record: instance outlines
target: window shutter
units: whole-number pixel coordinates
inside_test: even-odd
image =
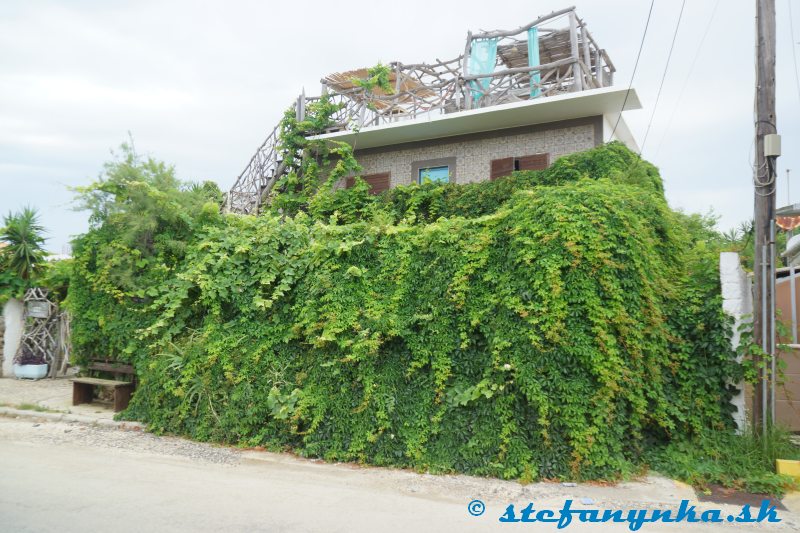
[[[389,189],[390,187],[390,172],[381,173],[364,176],[362,177],[370,187],[370,193],[376,195]]]
[[[491,161],[491,167],[490,180],[494,180],[501,177],[509,175],[514,171],[514,160],[513,156],[508,158],[498,159]]]
[[[370,194],[376,195],[390,188],[390,172],[379,173],[361,176],[370,188]],[[345,187],[349,188],[355,185],[355,177],[348,177],[345,181]]]
[[[519,170],[541,170],[546,169],[549,165],[549,153],[544,153],[540,154],[530,155],[518,158]]]

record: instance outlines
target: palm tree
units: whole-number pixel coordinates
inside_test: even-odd
[[[43,246],[45,240],[43,236],[44,228],[38,222],[38,214],[34,208],[26,207],[16,214],[10,214],[4,217],[4,225],[0,230],[0,240],[5,242],[5,246],[0,249],[0,266],[15,273],[21,279],[28,282],[38,270],[40,265],[45,260],[45,253]]]

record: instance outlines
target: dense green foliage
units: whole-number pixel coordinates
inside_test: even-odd
[[[619,143],[612,143],[601,148],[558,159],[545,171],[522,171],[500,180],[462,185],[433,183],[417,184],[394,188],[378,196],[370,195],[366,186],[355,189],[337,189],[328,194],[314,196],[309,210],[316,219],[343,224],[353,223],[380,212],[395,222],[411,222],[422,223],[433,222],[442,217],[460,217],[473,218],[493,213],[517,192],[542,185],[555,186],[583,179],[607,178],[616,184],[630,184],[661,195],[664,190],[657,169]]]
[[[173,276],[200,228],[208,221],[216,219],[221,195],[217,186],[209,181],[201,185],[181,183],[174,175],[174,169],[151,158],[143,160],[136,154],[132,144],[123,144],[117,158],[106,165],[104,175],[91,185],[77,189],[78,208],[90,211],[91,230],[74,241],[72,269],[67,305],[73,312],[72,348],[79,357],[113,357],[129,359],[136,355],[146,358],[148,351],[137,339],[137,332],[152,322],[151,305],[161,286]]]
[[[611,478],[639,469],[646,453],[675,439],[731,427],[728,381],[736,372],[720,302],[715,254],[698,220],[669,210],[656,169],[617,143],[560,159],[547,171],[520,173],[488,184],[403,186],[375,198],[360,179],[353,188],[333,190],[335,181],[353,162],[346,153],[332,158],[300,140],[284,139],[296,171],[278,186],[272,210],[260,217],[221,215],[207,205],[208,193],[176,183],[169,169],[128,156],[108,166],[107,177],[81,193],[96,224],[75,246],[75,274],[70,289],[76,348],[82,355],[112,355],[135,363],[141,382],[127,416],[147,421],[156,430],[183,433],[199,439],[283,448],[326,458],[519,478]],[[302,183],[313,168],[322,169],[315,184]]]
[[[647,455],[652,468],[662,473],[682,480],[704,490],[714,484],[743,491],[781,496],[789,490],[799,489],[797,480],[789,476],[775,473],[774,468],[776,459],[800,459],[800,449],[790,441],[789,434],[774,428],[766,437],[747,434],[741,436],[723,432],[706,432],[692,439],[680,438],[664,446],[651,449]]]
[[[0,307],[10,298],[23,298],[27,289],[37,286],[48,290],[50,299],[57,304],[61,304],[67,296],[69,281],[72,274],[72,261],[68,259],[53,260],[48,258],[44,246],[46,229],[39,223],[37,211],[29,207],[5,217],[4,225],[0,230],[0,277]]]
[[[374,66],[367,69],[367,74],[366,78],[352,78],[352,85],[363,88],[366,92],[371,93],[377,88],[385,95],[393,94],[394,90],[391,84],[390,79],[392,71],[390,66],[379,63]],[[372,105],[371,101],[368,106]]]
[[[48,290],[48,298],[54,303],[60,306],[64,303],[67,297],[70,280],[72,276],[73,260],[70,258],[62,259],[49,259],[43,267],[36,280],[36,285]]]
[[[298,120],[294,108],[287,110],[279,126],[280,130],[279,156],[285,171],[277,181],[271,192],[269,206],[273,212],[286,216],[292,216],[307,209],[311,199],[317,196],[323,196],[331,191],[335,184],[347,176],[361,171],[354,157],[352,149],[349,144],[309,139],[308,137],[322,133],[334,123],[333,116],[341,108],[340,104],[332,103],[326,95],[306,106],[304,120]]]
[[[4,303],[7,299],[22,296],[26,290],[32,286],[44,268],[46,254],[43,247],[45,241],[44,234],[44,228],[39,224],[37,211],[27,206],[17,213],[11,214],[4,217],[4,223],[0,230],[0,241],[2,245],[0,249],[0,304]]]

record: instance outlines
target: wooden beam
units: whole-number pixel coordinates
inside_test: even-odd
[[[510,37],[526,31],[532,27],[570,12],[574,13],[575,9],[575,5],[567,8],[552,12],[548,15],[543,16],[524,26],[522,26],[514,30],[502,31],[500,30],[475,34],[474,38],[478,39]]]
[[[570,38],[571,54],[574,61],[572,68],[573,74],[573,91],[580,91],[583,89],[581,68],[578,63],[579,57],[577,26],[577,19],[574,10],[569,13],[570,27]]]
[[[588,68],[586,75],[586,81],[589,85],[594,81],[591,74],[591,59],[589,43],[588,34],[585,24],[581,20],[581,36],[583,51],[583,61]]]
[[[609,57],[605,49],[600,49],[601,52],[606,64],[609,68],[609,71],[612,73],[616,71],[616,69],[613,63]]]
[[[517,67],[494,72],[492,73],[476,75],[465,75],[464,80],[475,80],[480,78],[499,77],[521,73],[527,73],[533,70],[550,70],[564,65],[577,64],[578,58],[566,58],[553,62],[535,66]]]
[[[462,60],[462,72],[465,79],[463,91],[465,99],[464,104],[464,109],[470,110],[472,106],[472,97],[466,77],[468,73],[468,60],[470,52],[472,40],[472,32],[468,30],[464,54]]]
[[[595,55],[596,53],[596,78],[597,82],[600,87],[605,87],[604,78],[604,70],[603,57],[600,50],[596,50]]]

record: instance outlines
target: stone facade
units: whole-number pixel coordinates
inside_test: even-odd
[[[455,168],[450,168],[451,182],[460,183],[489,180],[491,160],[513,157],[519,157],[549,152],[551,163],[561,156],[590,149],[602,143],[602,117],[595,117],[574,121],[491,132],[446,139],[441,139],[356,151],[356,157],[363,169],[363,175],[387,172],[391,173],[391,187],[414,183],[417,177],[414,172],[414,163],[455,158]]]

